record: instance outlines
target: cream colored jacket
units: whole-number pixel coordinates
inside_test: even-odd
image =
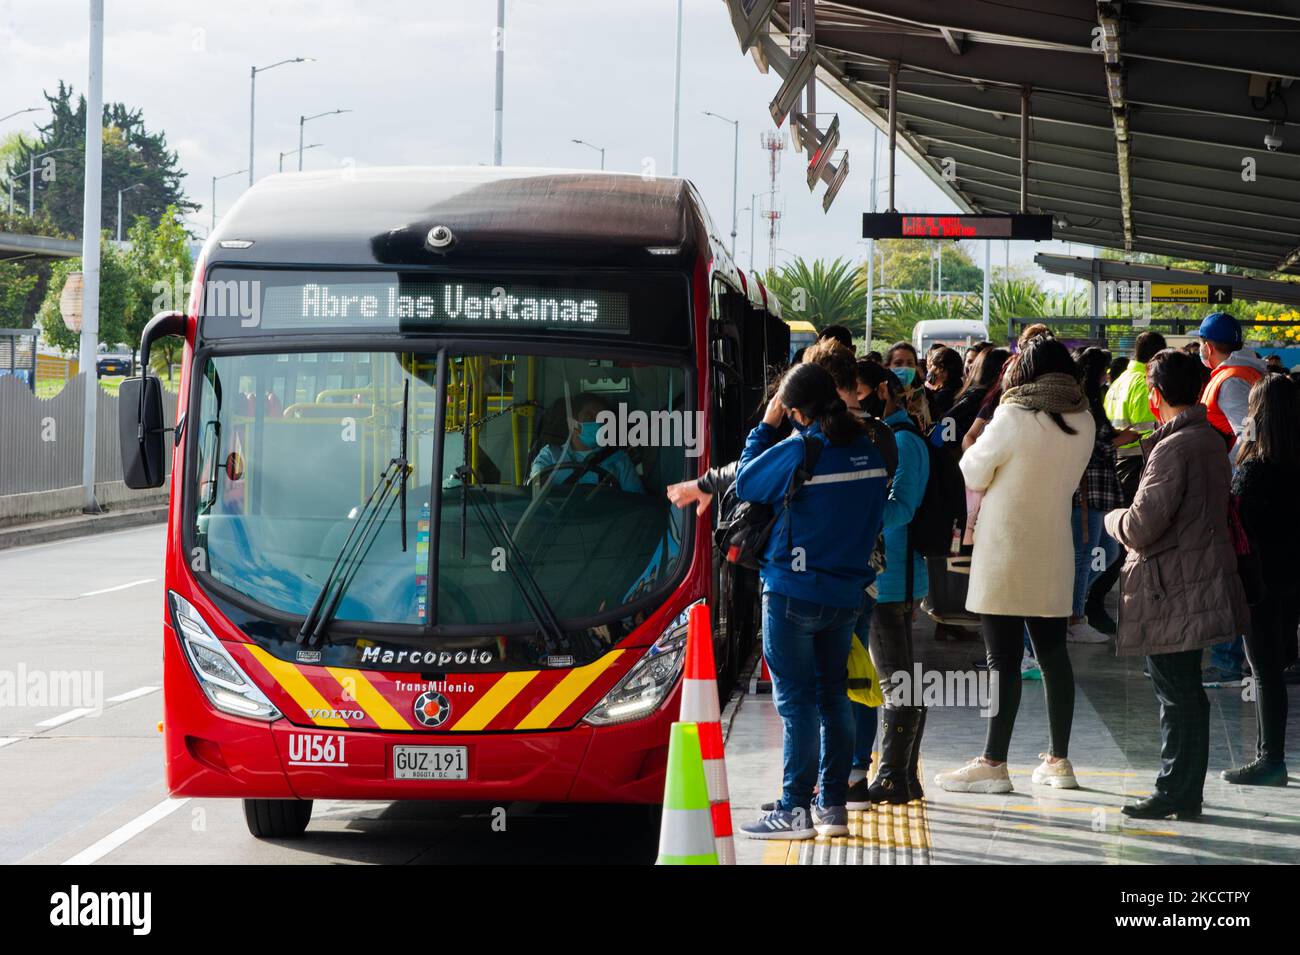
[[[1072,496],[1080,482],[1095,441],[1095,423],[1089,411],[1067,413],[1062,419],[1078,433],[1067,435],[1047,414],[1004,403],[959,463],[968,488],[985,491],[974,533],[974,545],[966,607],[972,613],[1038,617],[1068,617],[1073,610],[1074,550],[1071,522]]]

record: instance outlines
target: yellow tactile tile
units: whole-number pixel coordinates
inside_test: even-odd
[[[773,842],[764,847],[762,863],[766,865],[804,865],[827,864],[865,865],[888,864],[929,864],[931,847],[929,823],[924,799],[905,804],[879,804],[870,811],[849,811],[849,836],[785,842]]]

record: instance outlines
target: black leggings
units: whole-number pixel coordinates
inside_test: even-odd
[[[984,756],[988,760],[1005,763],[1021,698],[1022,682],[1020,666],[1024,651],[1023,643],[1026,626],[1041,670],[1046,695],[1050,742],[1049,752],[1054,757],[1067,757],[1073,717],[1075,691],[1073,673],[1066,646],[1068,618],[1044,618],[982,614],[981,622],[990,672],[997,675],[997,713],[989,718]]]
[[[1257,732],[1257,756],[1271,763],[1284,762],[1285,738],[1288,715],[1288,702],[1283,670],[1294,655],[1298,619],[1300,608],[1292,595],[1267,600],[1251,606],[1251,626],[1245,637],[1245,649],[1254,675],[1256,698]]]

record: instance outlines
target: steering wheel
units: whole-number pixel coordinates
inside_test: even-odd
[[[529,485],[540,486],[556,472],[563,468],[578,472],[569,483],[576,484],[580,483],[583,476],[588,473],[595,473],[599,479],[593,486],[593,491],[603,485],[618,489],[621,485],[619,479],[611,472],[594,461],[565,460],[543,467],[531,475],[528,480]]]

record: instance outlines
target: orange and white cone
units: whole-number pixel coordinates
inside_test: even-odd
[[[733,832],[720,716],[709,607],[702,603],[692,607],[689,614],[686,656],[681,695],[680,721],[697,723],[719,864],[735,864]]]

